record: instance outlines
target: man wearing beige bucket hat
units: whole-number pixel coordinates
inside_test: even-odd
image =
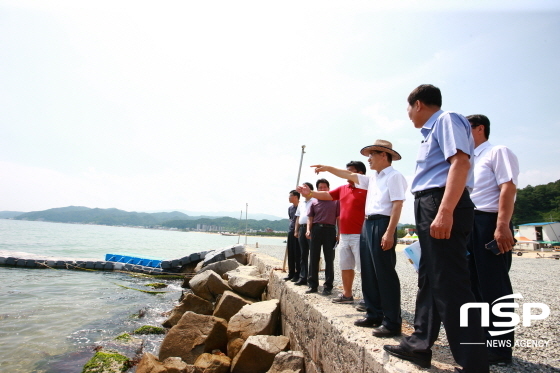
[[[373,335],[379,337],[390,337],[400,335],[402,322],[400,304],[400,282],[395,269],[396,261],[396,229],[401,213],[407,187],[406,181],[402,174],[392,167],[392,161],[401,160],[400,154],[393,149],[391,142],[384,140],[376,140],[374,144],[361,148],[361,154],[368,157],[368,162],[373,172],[366,176],[345,170],[323,165],[312,165],[317,173],[327,171],[339,177],[350,180],[361,187],[368,189],[365,210],[366,219],[362,229],[360,250],[362,290],[366,307],[366,317],[356,321],[355,325],[365,327],[374,327]]]

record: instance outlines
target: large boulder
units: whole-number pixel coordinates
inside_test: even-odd
[[[280,352],[289,349],[289,337],[281,336],[257,335],[259,336],[251,336],[246,340],[241,349],[232,362],[232,373],[242,373],[246,372],[265,373],[269,370],[273,363],[275,356]]]
[[[243,306],[240,311],[231,318],[228,324],[227,333],[228,340],[227,351],[228,356],[233,359],[237,354],[245,341],[248,337],[256,335],[271,335],[275,334],[277,324],[279,315],[279,300],[273,298],[272,300],[259,302]]]
[[[257,277],[241,275],[234,276],[230,276],[228,280],[228,285],[235,291],[240,294],[250,297],[255,298],[259,298],[262,294],[268,283],[267,279]]]
[[[216,349],[226,352],[227,334],[227,322],[223,319],[212,316],[200,315],[187,311],[176,325],[172,327],[164,339],[160,347],[159,355],[159,359],[163,360],[169,357],[179,357],[185,362],[189,364],[193,364],[197,357],[206,352],[210,352]]]
[[[197,367],[202,368],[204,373],[229,373],[231,364],[231,359],[224,355],[220,354],[216,354],[204,353],[198,357],[194,364]]]
[[[222,276],[222,277],[227,280],[232,276],[241,275],[249,276],[258,277],[260,276],[260,272],[256,266],[240,266],[235,269],[227,272]]]
[[[145,353],[142,357],[136,368],[136,373],[204,373],[204,369],[193,365],[189,365],[184,362],[178,357],[170,357],[161,362],[153,355],[149,353]]]
[[[187,293],[181,301],[179,305],[175,306],[170,315],[169,318],[162,323],[163,327],[170,328],[176,325],[186,311],[191,311],[198,314],[207,315],[211,315],[213,312],[213,304],[206,300],[191,293]]]
[[[191,371],[194,373],[198,371],[193,367],[195,366],[191,366],[189,371],[188,368],[189,366],[178,357],[168,357],[163,361],[163,365],[166,369],[168,373],[185,373]]]
[[[136,373],[167,373],[167,369],[163,365],[157,358],[157,357],[149,353],[144,353],[136,368]]]
[[[236,314],[243,306],[254,303],[255,300],[239,295],[231,291],[225,291],[216,304],[213,314],[214,316],[222,318],[229,322],[232,316]]]
[[[274,359],[273,363],[271,367],[267,373],[305,373],[305,365],[304,356],[301,351],[282,351],[277,354]]]
[[[225,281],[222,280],[220,276],[213,271],[209,270],[201,273],[195,276],[189,281],[189,285],[194,294],[202,298],[215,303],[217,296],[227,290],[232,290]]]
[[[240,264],[237,260],[233,259],[226,259],[228,260],[223,260],[218,262],[212,263],[201,269],[199,273],[201,273],[208,270],[211,270],[215,272],[220,276],[222,276],[227,272],[234,270],[240,266]]]

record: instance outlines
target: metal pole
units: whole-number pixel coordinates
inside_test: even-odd
[[[305,152],[305,150],[304,150],[306,146],[304,145],[302,145],[302,151],[301,155],[299,168],[298,173],[297,181],[296,184],[296,188],[299,184],[301,171],[302,166],[303,156]]]
[[[238,244],[240,243],[241,225],[242,219],[241,221],[242,217],[242,210],[240,210],[240,215],[238,231],[238,241],[237,245]]]
[[[246,222],[245,239],[245,245],[247,245],[247,236],[248,224],[247,215],[248,207],[248,203],[246,203]]]

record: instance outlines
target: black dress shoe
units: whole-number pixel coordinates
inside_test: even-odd
[[[421,353],[409,352],[405,350],[399,345],[384,345],[383,349],[389,353],[389,354],[397,357],[401,359],[407,360],[423,368],[431,368],[431,353]]]
[[[306,294],[317,293],[318,291],[318,289],[316,288],[310,288],[306,291],[305,292]]]
[[[369,318],[366,317],[358,320],[354,322],[354,325],[362,327],[377,327],[381,325],[382,320]]]
[[[324,289],[323,288],[322,295],[326,295],[327,296],[332,294],[332,289]]]
[[[299,281],[300,277],[299,279],[299,275],[295,275],[290,281],[292,282],[296,282]]]
[[[400,336],[401,335],[401,331],[400,329],[396,330],[391,330],[386,327],[386,326],[382,325],[378,327],[373,329],[372,335],[376,337],[383,338],[396,336]]]
[[[289,276],[287,277],[286,277],[282,280],[288,281],[292,280],[293,276]]]
[[[297,283],[296,281],[294,285],[298,286],[307,285],[307,281],[303,279],[298,280]]]

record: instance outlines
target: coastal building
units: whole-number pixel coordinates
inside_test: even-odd
[[[553,248],[560,245],[560,222],[541,222],[539,223],[531,223],[519,225],[518,238],[516,237],[519,243],[528,242],[534,243],[535,249],[544,248]]]

